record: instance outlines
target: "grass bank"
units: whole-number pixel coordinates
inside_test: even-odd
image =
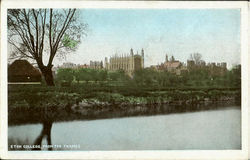
[[[75,85],[68,87],[51,87],[36,85],[9,85],[8,94],[8,119],[9,125],[29,123],[38,123],[47,119],[51,119],[54,121],[64,121],[80,119],[94,119],[143,115],[162,114],[193,111],[212,109],[240,103],[241,95],[240,89],[236,88],[175,88],[129,87],[131,86],[123,87],[115,86],[111,87],[96,85]]]

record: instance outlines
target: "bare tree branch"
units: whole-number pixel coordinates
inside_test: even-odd
[[[12,54],[17,57],[24,57],[31,58],[35,60],[43,75],[48,85],[54,85],[52,73],[51,69],[53,65],[53,61],[55,56],[63,56],[74,50],[80,42],[80,38],[82,33],[82,29],[81,23],[77,23],[77,18],[75,15],[77,9],[12,9],[8,9],[7,19],[8,21],[8,43],[16,49],[17,53]],[[48,61],[47,65],[44,65],[43,60],[44,54],[48,56]]]
[[[31,32],[29,21],[29,18],[26,13],[25,9],[23,9],[25,18],[27,25],[28,31],[30,38],[30,42],[31,40],[32,47],[34,51],[34,56],[37,57],[36,53],[35,52],[34,38],[34,37]]]
[[[15,47],[15,49],[17,49],[20,53],[26,57],[33,59],[35,58],[31,56],[30,56],[20,49],[20,47],[19,47],[14,43],[10,41],[7,42],[9,43]]]
[[[77,9],[73,9],[73,11],[71,14],[71,9],[69,9],[66,19],[64,22],[63,26],[59,34],[58,35],[56,42],[53,46],[53,51],[50,55],[49,61],[47,66],[51,66],[52,62],[57,50],[58,50],[58,45],[67,28],[72,18],[73,17],[76,10]]]
[[[34,16],[35,20],[35,24],[36,24],[35,28],[36,32],[36,44],[35,49],[37,53],[38,51],[39,37],[39,33],[38,20],[37,16],[34,9],[32,9],[32,12]]]

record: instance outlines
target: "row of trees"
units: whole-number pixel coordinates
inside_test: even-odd
[[[173,73],[167,72],[158,72],[153,70],[147,69],[142,70],[135,72],[134,78],[133,80],[137,85],[144,86],[177,87],[187,86],[194,87],[240,87],[241,85],[241,73],[240,68],[241,67],[237,66],[232,69],[233,70],[226,71],[222,74],[213,74],[207,70],[205,69],[201,69],[194,71],[187,72],[183,72],[181,75],[177,75]]]
[[[199,86],[200,87],[241,87],[241,69],[240,65],[233,67],[231,70],[227,70],[220,74],[216,74],[212,73],[206,68],[202,68],[195,70],[184,72],[180,75],[176,75],[176,74],[165,71],[166,72],[160,72],[149,68],[138,70],[135,72],[132,78],[127,75],[124,71],[109,72],[105,70],[87,69],[73,69],[67,68],[63,69],[59,69],[56,78],[58,82],[65,81],[70,82],[74,81],[78,82],[83,81],[88,84],[91,81],[96,83],[99,82],[118,82],[123,85],[134,85],[143,87],[144,86],[172,87],[190,86],[193,87]]]
[[[72,81],[76,81],[78,84],[81,80],[81,82],[85,82],[88,83],[91,81],[97,83],[97,82],[112,81],[119,81],[121,82],[129,79],[128,75],[126,75],[124,71],[120,70],[121,71],[111,72],[107,72],[106,70],[98,69],[94,69],[84,68],[76,69],[66,68],[63,68],[59,69],[56,75],[56,80],[60,82],[65,81],[71,83]]]

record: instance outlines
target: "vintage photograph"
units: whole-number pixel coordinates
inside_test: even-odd
[[[200,149],[241,149],[241,83],[240,40],[240,10],[234,9],[226,9],[222,10],[210,9],[198,10],[172,9],[49,9],[8,9],[8,84],[8,144],[9,150],[131,150],[171,150]]]
[[[6,8],[6,33],[7,107],[7,152],[22,151],[50,151],[49,153],[57,151],[171,151],[177,150],[184,151],[242,150],[242,79],[242,16],[240,8],[151,8],[87,7],[76,8],[68,6],[59,8],[16,7]]]

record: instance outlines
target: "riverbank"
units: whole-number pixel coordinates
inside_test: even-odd
[[[95,119],[106,118],[123,117],[144,115],[165,114],[184,112],[188,112],[212,109],[220,107],[224,107],[237,104],[240,105],[240,89],[214,89],[208,88],[204,89],[170,89],[160,90],[144,89],[139,90],[135,88],[128,89],[115,87],[116,88],[96,88],[88,89],[69,87],[71,88],[51,88],[33,87],[11,86],[9,87],[8,102],[8,121],[9,125],[32,123],[40,123],[46,120],[57,121],[67,121],[83,119]],[[127,94],[129,92],[132,94]]]

